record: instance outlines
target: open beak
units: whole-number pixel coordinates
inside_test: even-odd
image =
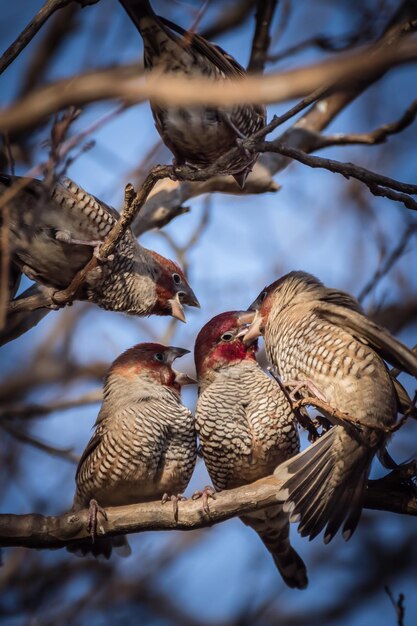
[[[186,318],[185,316],[183,307],[179,299],[179,294],[177,293],[174,298],[170,299],[169,302],[171,306],[171,313],[172,317],[173,317],[185,323],[186,323]]]
[[[258,337],[262,335],[261,328],[262,319],[260,313],[256,312],[253,317],[251,324],[244,335],[243,341],[245,345],[249,345],[255,341]]]
[[[194,307],[200,308],[200,304],[193,291],[192,291],[190,287],[187,291],[181,291],[177,293],[174,297],[169,300],[171,307],[171,315],[175,318],[185,323],[186,323],[186,319],[183,307],[183,304]]]
[[[190,350],[177,347],[170,346],[167,350],[168,357],[166,362],[171,366],[174,360],[183,356],[186,354],[190,353]],[[190,376],[182,372],[180,372],[172,368],[172,370],[175,376],[175,382],[180,385],[193,384],[197,384],[196,380]]]
[[[190,376],[185,373],[177,371],[173,367],[173,371],[175,375],[175,382],[181,386],[189,384],[197,384],[197,380],[196,380]]]

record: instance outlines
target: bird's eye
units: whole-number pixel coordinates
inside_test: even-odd
[[[164,357],[162,353],[156,353],[154,357],[157,361],[162,362],[164,359]]]
[[[268,294],[268,293],[266,290],[262,292],[259,297],[260,302],[263,302],[266,298]]]
[[[172,276],[174,283],[178,285],[182,283],[181,278],[179,274],[178,273],[174,273]]]
[[[227,342],[232,340],[234,336],[233,335],[232,333],[228,332],[226,332],[221,336],[221,340]]]

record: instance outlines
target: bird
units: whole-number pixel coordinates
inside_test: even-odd
[[[240,141],[250,137],[266,125],[266,110],[264,106],[240,104],[231,108],[210,106],[194,106],[182,107],[166,106],[151,100],[150,104],[157,130],[165,144],[173,153],[175,166],[187,164],[199,169],[209,166],[232,149],[240,145]],[[144,63],[146,71],[155,70],[163,75],[182,76],[193,78],[210,78],[217,81],[243,78],[246,74],[244,68],[230,55],[221,48],[193,32],[184,30],[177,25],[155,14],[148,0],[119,0],[143,38],[144,48]],[[241,149],[238,154],[234,153],[224,166],[224,173],[230,173],[239,185],[243,189],[248,174],[257,160],[258,155]]]
[[[175,359],[190,352],[186,349],[153,343],[140,343],[124,352],[112,363],[104,383],[103,402],[94,427],[95,431],[80,459],[76,473],[76,490],[72,510],[76,512],[89,507],[92,538],[69,546],[70,551],[83,555],[91,553],[95,556],[103,555],[109,559],[113,547],[119,548],[122,554],[129,554],[125,537],[97,537],[95,533],[98,513],[105,513],[105,507],[118,506],[161,499],[173,499],[174,504],[189,482],[196,462],[197,448],[193,414],[181,403],[181,386],[197,382],[193,378],[172,368],[172,364]]]
[[[0,196],[16,185],[20,187],[8,203],[10,210],[10,268],[12,295],[16,292],[17,273],[23,273],[41,285],[56,290],[67,288],[77,272],[84,267],[94,254],[98,254],[99,246],[119,218],[119,214],[111,207],[89,194],[69,178],[64,177],[51,187],[39,180],[0,174]],[[199,307],[199,303],[180,267],[152,250],[146,249],[137,242],[132,231],[128,227],[111,258],[106,259],[88,274],[84,285],[76,299],[87,300],[106,310],[120,311],[128,314],[142,316],[153,315],[171,315],[182,321],[186,321],[182,304]]]
[[[402,403],[401,389],[390,375],[386,361],[417,377],[417,356],[384,328],[376,324],[365,315],[358,301],[349,294],[326,286],[313,275],[301,271],[292,271],[263,289],[240,320],[251,321],[243,341],[248,345],[262,334],[268,360],[276,369],[284,384],[295,385],[302,397],[315,395],[333,409],[346,416],[300,454],[280,465],[274,475],[285,483],[278,495],[285,500],[284,509],[290,513],[290,521],[298,521],[301,535],[313,539],[324,530],[324,542],[328,543],[342,527],[343,539],[348,540],[356,529],[362,510],[363,497],[373,458],[377,454],[384,457],[384,451]]]
[[[300,444],[297,428],[290,402],[275,381],[261,369],[256,360],[256,345],[245,346],[242,339],[242,330],[246,327],[239,322],[240,311],[230,311],[215,316],[200,331],[196,339],[194,352],[199,388],[199,396],[195,414],[196,426],[202,454],[210,477],[216,490],[223,490],[245,485],[272,474],[277,465],[298,453]],[[239,519],[256,531],[272,556],[276,566],[286,584],[292,588],[304,589],[308,583],[306,567],[301,558],[289,543],[289,520],[281,505],[275,505],[244,515]]]

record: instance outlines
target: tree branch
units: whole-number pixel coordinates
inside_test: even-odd
[[[182,76],[165,76],[161,81],[159,72],[150,73],[146,81],[140,76],[126,77],[123,68],[92,72],[62,80],[33,92],[0,113],[0,131],[13,132],[24,129],[43,120],[47,116],[71,105],[77,106],[108,99],[122,99],[130,105],[150,99],[159,104],[172,106],[217,105],[231,106],[245,102],[249,104],[261,103],[265,104],[280,102],[306,95],[325,85],[338,89],[359,81],[369,81],[372,76],[379,75],[396,66],[415,60],[417,56],[417,42],[410,40],[389,48],[370,46],[352,54],[282,73],[263,76],[250,76],[238,80],[216,81],[200,78],[193,79]]]
[[[53,13],[71,3],[74,0],[47,0],[35,16],[18,37],[9,47],[4,53],[0,59],[0,75],[8,67],[30,42],[46,21],[50,18]],[[99,0],[76,0],[83,6],[94,4]]]
[[[189,500],[178,504],[178,522],[174,518],[172,508],[163,505],[159,502],[144,503],[119,507],[111,507],[106,509],[108,519],[104,520],[101,515],[99,521],[98,534],[118,535],[154,530],[190,530],[206,527],[278,503],[277,492],[283,483],[271,475],[250,485],[218,493],[215,500],[210,502],[210,516],[204,513],[200,500]],[[88,509],[76,513],[70,512],[57,517],[48,517],[36,514],[19,515],[7,514],[0,515],[0,546],[23,546],[31,548],[59,548],[89,537],[88,524]],[[378,481],[369,481],[363,505],[368,508],[417,516],[417,499],[414,487],[403,482],[399,487],[392,486],[386,478]]]
[[[262,74],[264,70],[266,57],[270,43],[270,30],[277,4],[277,0],[258,0],[256,16],[256,24],[249,63],[247,69],[249,73],[257,73]]]
[[[388,136],[399,133],[413,123],[417,114],[417,100],[416,98],[403,114],[400,119],[394,122],[386,124],[367,133],[350,133],[348,134],[340,133],[329,135],[323,135],[317,134],[315,149],[319,149],[331,146],[336,146],[356,144],[376,145],[385,142]]]
[[[407,194],[417,194],[417,185],[404,183],[376,173],[351,163],[336,161],[332,159],[309,155],[302,150],[277,142],[265,142],[261,143],[255,143],[256,149],[263,151],[268,151],[275,152],[298,161],[313,168],[322,168],[334,173],[338,173],[347,178],[352,177],[366,184],[370,190],[375,195],[385,195],[394,200],[401,202],[410,209],[417,210],[417,202],[410,198]],[[389,191],[391,189],[400,192],[395,194]]]

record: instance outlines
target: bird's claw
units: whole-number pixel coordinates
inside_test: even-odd
[[[108,262],[114,260],[114,255],[108,255],[107,257],[103,257],[100,253],[100,248],[103,242],[100,240],[85,240],[73,238],[70,232],[65,230],[58,230],[55,234],[55,239],[61,242],[74,245],[80,245],[93,247],[93,256],[98,259],[101,263]]]
[[[324,402],[326,401],[326,398],[320,390],[316,386],[311,380],[305,379],[307,380],[295,381],[287,381],[283,382],[283,385],[287,391],[290,390],[288,397],[293,403],[297,400],[296,396],[300,391],[301,389],[305,389],[311,393],[320,400]]]
[[[106,511],[98,503],[95,499],[91,499],[89,505],[88,531],[89,531],[92,543],[94,544],[97,533],[97,521],[99,512],[107,522],[108,517]]]
[[[242,136],[244,137],[237,137],[235,141],[236,142],[236,146],[246,159],[249,159],[252,155],[251,150],[246,146],[244,144],[248,139],[249,138]]]
[[[106,257],[102,256],[100,253],[100,248],[103,242],[99,241],[97,242],[91,242],[96,244],[94,248],[93,255],[99,262],[103,263],[110,262],[114,260],[115,256],[114,254],[111,254]]]
[[[186,501],[187,499],[183,494],[171,495],[171,496],[166,493],[164,493],[162,497],[161,502],[162,505],[169,501],[172,502],[174,519],[176,523],[178,520],[178,502],[182,501]]]
[[[213,487],[209,485],[210,486],[206,486],[201,490],[196,491],[192,496],[192,499],[195,500],[202,498],[202,507],[205,514],[209,516],[210,514],[209,502],[209,498],[216,499],[216,492]]]

